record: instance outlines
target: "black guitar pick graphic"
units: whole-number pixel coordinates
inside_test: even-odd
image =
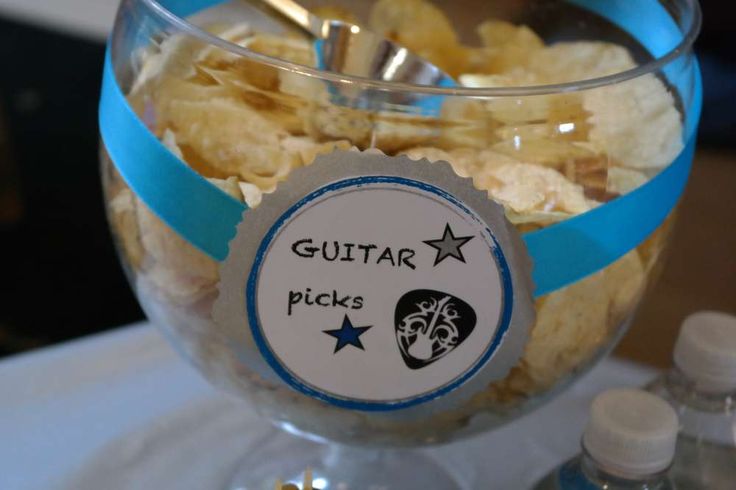
[[[399,299],[395,311],[395,331],[398,344],[405,363],[410,369],[420,369],[442,358],[466,340],[475,327],[477,317],[472,307],[464,301],[452,295],[434,290],[421,289],[407,292]]]

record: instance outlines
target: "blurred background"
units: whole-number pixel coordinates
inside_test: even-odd
[[[97,159],[98,144],[97,111],[105,39],[119,0],[0,0],[0,252],[0,357],[123,325],[143,318],[116,257],[103,211]],[[706,95],[697,156],[663,277],[650,294],[616,353],[628,358],[658,366],[667,366],[679,323],[687,314],[700,309],[716,309],[736,313],[736,53],[732,48],[736,11],[729,2],[703,0],[704,27],[696,47],[703,72]]]

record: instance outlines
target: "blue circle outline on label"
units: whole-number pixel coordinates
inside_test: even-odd
[[[418,405],[445,395],[463,384],[479,371],[488,361],[499,347],[509,327],[513,309],[513,289],[511,275],[503,252],[492,231],[478,216],[455,197],[442,189],[428,183],[397,176],[374,175],[349,178],[331,183],[317,189],[301,199],[280,216],[269,229],[258,248],[247,281],[245,292],[248,320],[253,337],[260,352],[269,365],[284,382],[301,393],[342,408],[366,411],[390,411]],[[385,183],[402,185],[428,192],[448,201],[483,226],[484,231],[493,243],[491,250],[499,270],[502,286],[502,312],[498,327],[492,341],[486,350],[473,366],[451,382],[431,392],[397,402],[379,402],[342,398],[322,392],[304,383],[285,368],[270,349],[265,338],[257,315],[256,296],[256,289],[262,263],[272,241],[282,227],[295,213],[314,200],[328,193],[346,188]]]

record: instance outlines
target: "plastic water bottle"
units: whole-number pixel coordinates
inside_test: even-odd
[[[716,312],[698,312],[688,317],[683,323],[674,351],[674,367],[668,372],[649,386],[650,391],[666,399],[678,414],[681,426],[676,455],[671,474],[678,487],[690,490],[736,490],[736,317]]]
[[[638,389],[613,389],[596,396],[591,406],[590,417],[582,438],[582,454],[563,464],[538,483],[534,490],[671,490],[675,488],[666,473],[674,457],[678,426],[677,416],[669,404],[657,396]]]

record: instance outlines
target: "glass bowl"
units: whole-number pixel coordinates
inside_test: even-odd
[[[324,17],[345,18],[389,36],[443,68],[459,82],[456,87],[425,87],[370,80],[320,70],[310,39],[266,9],[246,2],[123,0],[108,49],[100,117],[102,174],[111,229],[132,287],[150,320],[163,330],[173,346],[214,384],[247,399],[251,407],[284,429],[316,439],[364,446],[411,446],[450,441],[507,423],[552,398],[612,350],[661,267],[676,207],[687,177],[700,110],[700,77],[691,47],[700,25],[700,9],[694,0],[642,2],[590,1],[436,2],[435,6],[415,0],[303,2]],[[315,299],[320,285],[357,284],[328,268],[294,268],[287,259],[255,261],[259,250],[276,251],[279,239],[296,229],[335,231],[328,221],[305,222],[294,209],[317,210],[338,202],[339,193],[320,202],[312,191],[332,192],[337,180],[361,177],[376,196],[412,182],[426,182],[417,200],[450,199],[455,215],[466,211],[483,226],[474,242],[490,243],[503,251],[496,256],[496,289],[483,283],[484,265],[435,278],[475,298],[472,332],[489,332],[479,358],[446,378],[438,370],[437,387],[407,388],[409,395],[387,394],[400,382],[368,363],[357,394],[349,395],[341,382],[352,376],[350,364],[323,386],[299,371],[370,351],[368,340],[382,320],[358,318],[337,299]],[[281,326],[260,302],[266,300],[265,274],[305,276],[316,283],[314,301],[330,302],[336,320],[317,333],[329,353],[314,355],[310,342],[298,336],[280,347],[270,334]],[[404,317],[385,327],[399,343],[391,354],[415,372],[450,360],[469,333],[456,325],[453,337],[434,329],[423,355]],[[414,222],[392,198],[372,198],[380,212],[362,212],[357,200],[345,202],[364,221],[357,229],[373,227],[371,219],[389,221],[397,237],[426,221],[433,204],[419,206]],[[449,235],[440,228],[417,257],[434,257],[435,272],[441,267],[460,267],[464,238],[448,222]],[[303,289],[290,292],[288,308],[314,311]],[[393,284],[366,271],[367,297]],[[389,184],[375,180],[376,168],[394,178]],[[407,299],[409,310],[426,299]],[[509,285],[497,298],[487,293]],[[291,365],[281,357],[303,356]]]

